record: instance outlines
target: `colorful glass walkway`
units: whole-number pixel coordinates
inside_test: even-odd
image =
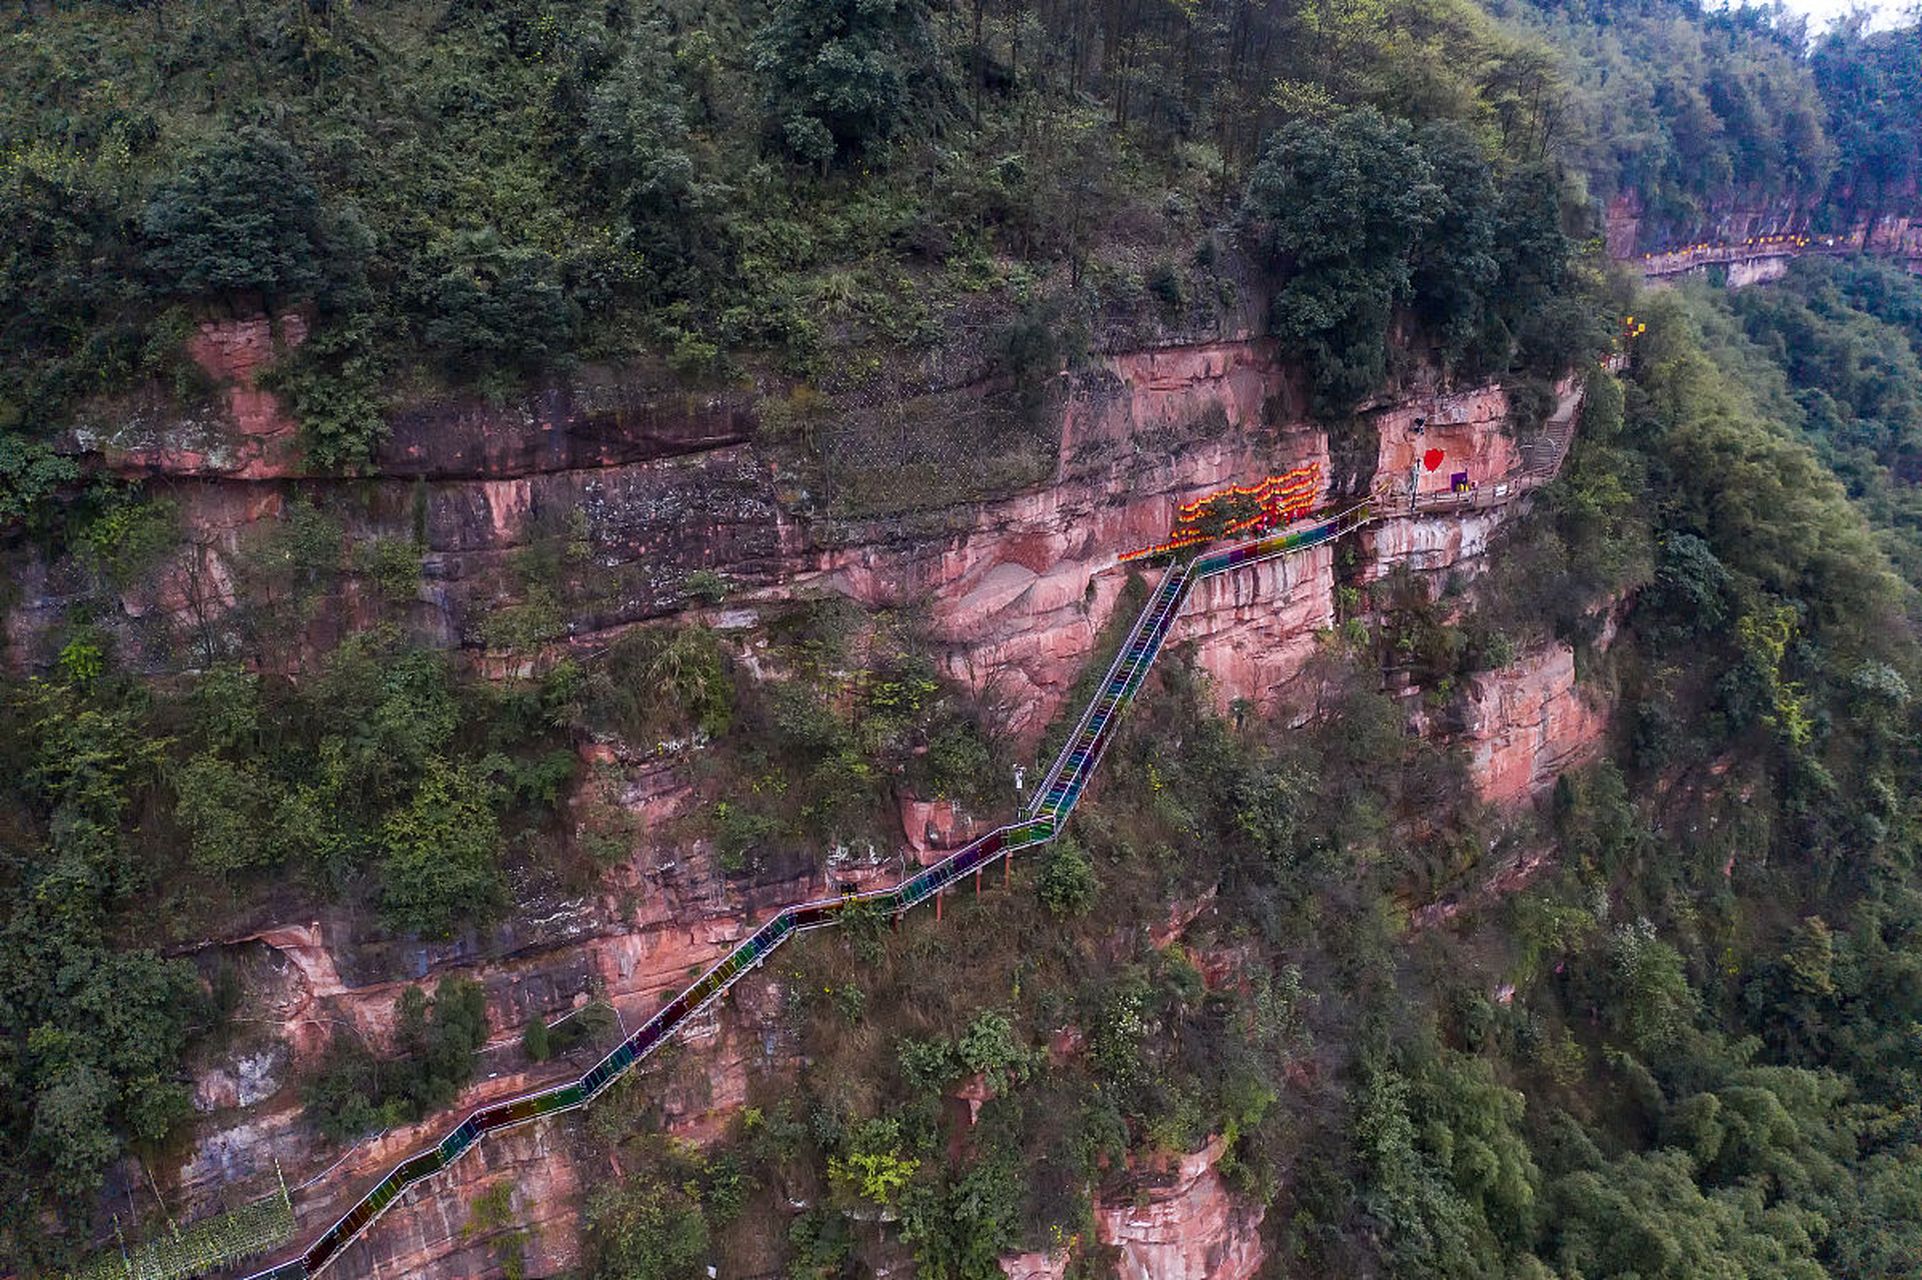
[[[435,1146],[400,1163],[298,1257],[252,1275],[246,1280],[306,1280],[325,1268],[410,1187],[447,1168],[487,1134],[585,1105],[796,934],[840,923],[842,913],[858,906],[887,915],[902,914],[995,860],[1052,841],[1063,828],[1110,741],[1119,718],[1142,684],[1195,581],[1331,541],[1367,523],[1373,517],[1366,502],[1308,528],[1278,533],[1170,565],[1111,664],[1104,679],[1037,790],[1026,817],[983,836],[893,888],[812,901],[783,909],[576,1081],[491,1105],[473,1113]]]

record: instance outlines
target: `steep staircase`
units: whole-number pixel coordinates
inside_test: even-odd
[[[1020,851],[1051,842],[1064,827],[1112,738],[1120,717],[1144,681],[1193,585],[1208,577],[1329,542],[1370,522],[1375,509],[1366,501],[1307,528],[1273,534],[1169,565],[1110,665],[1102,681],[1038,788],[1025,817],[983,836],[890,889],[810,901],[781,910],[577,1080],[491,1105],[474,1112],[435,1145],[392,1168],[298,1256],[251,1275],[246,1280],[306,1280],[322,1271],[409,1188],[449,1167],[488,1134],[586,1105],[765,960],[777,947],[800,932],[837,925],[851,910],[897,916],[930,899],[969,874]]]
[[[1562,396],[1553,412],[1537,434],[1521,442],[1522,474],[1530,478],[1548,478],[1557,473],[1572,443],[1582,398],[1580,390],[1574,389]]]

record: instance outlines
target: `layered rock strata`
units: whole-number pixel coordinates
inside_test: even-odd
[[[923,602],[949,673],[1007,706],[1010,727],[1031,739],[1057,710],[1114,610],[1126,579],[1117,555],[1165,536],[1177,504],[1307,462],[1336,473],[1330,447],[1269,341],[1250,338],[1111,355],[1066,380],[1052,478],[999,499],[954,503],[930,493],[926,512],[883,519],[831,518],[789,449],[759,440],[751,403],[737,395],[699,399],[606,377],[543,393],[507,411],[457,401],[403,412],[370,480],[304,477],[286,449],[286,418],[257,383],[265,344],[296,342],[297,317],[204,330],[194,350],[224,393],[203,420],[142,419],[87,438],[123,470],[163,477],[189,545],[118,602],[124,646],[159,670],[179,661],[164,638],[222,625],[247,544],[293,503],[316,495],[352,536],[418,539],[425,571],[406,623],[421,640],[477,653],[480,620],[508,600],[515,554],[559,529],[588,546],[581,591],[566,598],[571,643],[588,647],[617,630],[687,609],[689,575],[714,569],[732,585],[725,606],[702,614],[750,652],[759,626],[802,597],[835,593],[875,606]],[[451,1113],[354,1150],[336,1166],[299,1123],[288,1080],[337,1031],[383,1042],[406,984],[462,972],[483,982],[497,1039],[459,1110],[577,1072],[577,1063],[527,1064],[516,1050],[518,1027],[600,993],[631,1027],[777,905],[826,891],[828,880],[878,884],[902,873],[896,850],[863,851],[825,869],[801,853],[747,883],[721,876],[709,850],[642,842],[601,893],[528,906],[510,926],[438,948],[364,934],[346,919],[290,923],[232,940],[260,971],[246,1010],[263,1035],[229,1060],[202,1065],[200,1135],[174,1179],[175,1210],[272,1177],[274,1160],[295,1185],[303,1237],[325,1224],[358,1184],[449,1122]],[[1345,489],[1411,491],[1427,502],[1466,479],[1473,505],[1385,520],[1345,553],[1331,546],[1220,578],[1199,590],[1173,635],[1213,677],[1222,703],[1302,704],[1301,680],[1347,581],[1360,588],[1404,565],[1419,575],[1471,574],[1524,486],[1505,391],[1414,392],[1368,416],[1374,459]],[[499,1232],[472,1226],[471,1202],[501,1178],[534,1230],[521,1246],[533,1275],[570,1266],[583,1171],[570,1165],[563,1119],[524,1130],[408,1196],[338,1267],[339,1276],[486,1274]],[[1149,1208],[1104,1206],[1101,1230],[1131,1276],[1250,1275],[1260,1264],[1257,1224],[1231,1202],[1206,1150],[1190,1156]],[[1600,717],[1573,710],[1572,669],[1552,655],[1473,694],[1470,737],[1486,796],[1511,802],[1544,785],[1599,735]],[[741,990],[700,1045],[710,1085],[669,1105],[671,1125],[695,1139],[717,1131],[755,1074],[793,1069],[771,993]],[[676,761],[597,748],[596,772],[615,777],[619,802],[655,832],[696,798]],[[37,663],[74,583],[67,566],[39,563],[6,620],[12,662]],[[909,844],[946,844],[965,822],[997,819],[902,805]],[[351,575],[319,614],[337,628],[368,606]]]

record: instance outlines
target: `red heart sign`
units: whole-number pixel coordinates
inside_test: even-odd
[[[1444,451],[1437,448],[1430,448],[1423,456],[1423,463],[1427,471],[1433,472],[1438,469],[1445,457]]]

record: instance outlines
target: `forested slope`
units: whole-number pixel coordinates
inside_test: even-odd
[[[1095,811],[996,917],[948,935],[819,945],[789,975],[810,1074],[701,1156],[652,1135],[644,1098],[593,1134],[632,1175],[591,1202],[586,1267],[598,1276],[681,1275],[728,1248],[821,1276],[911,1253],[925,1276],[986,1276],[1002,1253],[1079,1242],[1075,1265],[1099,1272],[1092,1205],[1212,1135],[1285,1274],[1756,1276],[1907,1274],[1922,1247],[1912,1034],[1917,986],[1915,606],[1922,579],[1922,291],[1875,263],[1806,264],[1767,291],[1639,296],[1601,251],[1602,205],[1632,192],[1662,235],[1682,235],[1721,202],[1780,201],[1822,226],[1916,208],[1922,105],[1916,28],[1807,34],[1780,14],[1668,5],[921,2],[162,3],[21,7],[0,47],[0,489],[9,609],[56,565],[75,586],[47,650],[10,635],[0,755],[0,1259],[29,1270],[71,1259],[108,1224],[101,1190],[176,1159],[193,1123],[184,1062],[240,1038],[233,981],[193,948],[248,921],[343,909],[404,937],[444,937],[509,917],[539,893],[598,891],[621,838],[573,828],[586,741],[704,742],[752,800],[710,809],[695,832],[737,873],[770,854],[891,834],[895,787],[988,804],[1012,754],[990,708],[936,670],[914,618],[825,603],[784,622],[770,679],[700,625],[645,629],[595,663],[539,660],[574,625],[561,581],[593,571],[595,545],[564,512],[513,563],[510,604],[473,643],[534,677],[485,681],[408,628],[425,548],[344,533],[334,478],[381,475],[397,410],[462,395],[502,404],[609,367],[751,407],[757,440],[812,478],[848,409],[980,380],[987,409],[950,431],[983,466],[1059,418],[1058,375],[1114,347],[1222,338],[1254,314],[1340,448],[1364,448],[1357,409],[1405,391],[1496,379],[1539,421],[1555,378],[1579,368],[1590,392],[1570,464],[1473,585],[1371,584],[1328,636],[1318,717],[1220,716],[1193,673],[1171,672],[1129,731]],[[184,640],[167,670],[132,670],[114,646],[121,597],[180,544],[180,509],[164,482],[109,465],[90,432],[136,403],[191,420],[214,393],[184,345],[207,321],[269,315],[282,342],[265,383],[299,422],[299,490],[234,558],[230,621]],[[1609,761],[1565,780],[1541,813],[1496,813],[1476,802],[1444,732],[1411,740],[1383,672],[1414,673],[1427,725],[1446,726],[1471,680],[1550,640],[1575,645],[1585,684],[1616,707]],[[342,1035],[300,1086],[315,1130],[338,1141],[448,1105],[487,1032],[468,995],[448,989],[376,1052]],[[359,605],[332,649],[289,664],[279,646],[347,583]],[[1182,948],[1153,946],[1148,923],[1209,892],[1215,913]],[[954,1139],[943,1096],[976,1072],[991,1086],[973,1137]],[[1478,886],[1517,850],[1548,851],[1546,873],[1506,899]],[[726,598],[718,574],[689,589],[688,609]],[[1438,902],[1462,907],[1444,928],[1410,924]],[[1063,1026],[1085,1047],[1041,1067]]]

